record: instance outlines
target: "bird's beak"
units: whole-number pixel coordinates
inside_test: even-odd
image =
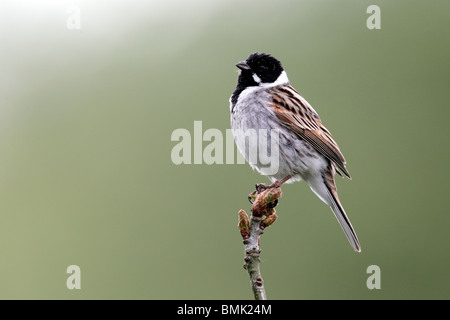
[[[237,67],[241,70],[249,70],[251,69],[249,65],[244,61],[237,63],[236,66]]]

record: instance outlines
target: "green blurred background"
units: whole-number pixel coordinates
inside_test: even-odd
[[[360,0],[270,1],[127,1],[123,0],[9,1],[0,3],[0,247],[0,299],[252,299],[248,276],[243,266],[243,246],[237,227],[237,211],[242,208],[249,210],[248,195],[256,182],[269,182],[245,165],[173,165],[171,133],[179,127],[193,132],[194,120],[203,120],[203,129],[216,128],[223,132],[230,127],[228,99],[236,84],[238,74],[234,64],[256,51],[271,53],[282,61],[291,81],[317,111],[338,142],[346,158],[353,181],[337,179],[341,199],[362,243],[361,255],[352,250],[330,209],[325,206],[303,182],[283,187],[283,197],[277,210],[280,219],[262,237],[262,271],[269,299],[450,299],[449,184],[449,101],[450,1],[364,1]],[[66,289],[66,268],[73,263],[81,268],[81,290]],[[366,8],[373,3],[381,7],[381,30],[368,30]],[[368,290],[366,268],[373,264],[381,267],[381,290]],[[69,30],[65,24],[71,15],[67,10],[75,4],[81,11],[81,30]]]

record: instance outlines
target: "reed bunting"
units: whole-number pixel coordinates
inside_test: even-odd
[[[255,53],[250,55],[246,61],[240,62],[236,65],[240,70],[237,86],[230,99],[231,125],[237,147],[252,167],[269,178],[273,183],[270,187],[277,187],[284,183],[290,183],[304,179],[313,192],[325,203],[330,206],[354,250],[360,253],[361,247],[356,234],[339,200],[334,178],[335,173],[351,177],[345,165],[346,162],[337,144],[321,121],[318,114],[308,102],[290,85],[287,75],[279,61],[269,54]],[[249,144],[249,131],[254,132],[268,131],[267,136],[277,132],[278,166],[276,171],[268,172],[261,161],[255,160],[250,161],[255,152],[254,147]],[[269,152],[273,154],[275,150],[273,146]]]

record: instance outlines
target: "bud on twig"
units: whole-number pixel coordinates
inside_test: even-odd
[[[275,213],[274,213],[270,215],[261,222],[260,227],[263,229],[271,225],[275,222],[278,217]]]
[[[238,226],[241,234],[244,239],[249,237],[250,233],[250,224],[248,216],[245,211],[241,209],[238,214],[239,216],[239,221]]]
[[[264,215],[269,216],[274,212],[274,208],[276,204],[282,193],[280,188],[267,188],[257,195],[252,207],[252,213],[254,216],[261,217]]]

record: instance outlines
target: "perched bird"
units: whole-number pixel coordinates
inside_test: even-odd
[[[337,144],[321,121],[319,116],[313,108],[291,85],[280,61],[268,54],[258,53],[253,53],[245,61],[235,64],[240,70],[237,86],[230,99],[231,125],[235,141],[239,150],[254,169],[268,177],[273,183],[270,187],[277,187],[284,183],[291,183],[303,179],[320,199],[331,208],[354,250],[360,253],[361,247],[356,234],[339,200],[334,178],[335,173],[342,174],[351,179],[348,171],[345,166],[346,162]],[[278,138],[278,169],[268,173],[261,161],[249,161],[255,152],[255,146],[249,145],[249,131],[254,132],[277,132]]]

